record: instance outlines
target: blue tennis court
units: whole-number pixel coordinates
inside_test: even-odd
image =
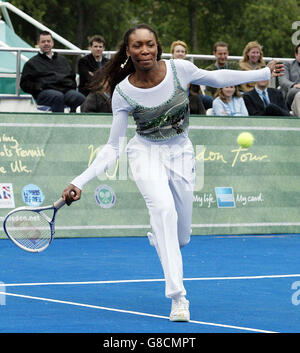
[[[27,253],[18,248],[8,240],[0,240],[0,305],[0,333],[7,333],[113,333],[226,333],[269,332],[300,332],[300,312],[298,286],[300,289],[300,235],[203,236],[193,236],[190,244],[183,249],[185,284],[190,302],[191,319],[189,323],[170,322],[168,318],[170,311],[170,300],[164,297],[164,283],[161,267],[154,249],[150,246],[146,237],[116,237],[56,239],[45,252],[38,254]]]

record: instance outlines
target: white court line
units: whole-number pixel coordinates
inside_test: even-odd
[[[134,280],[119,280],[97,281],[86,281],[70,282],[72,281],[66,282],[47,282],[25,283],[4,283],[5,287],[33,286],[61,285],[76,285],[99,284],[133,283],[156,282],[164,282],[164,279],[136,279]],[[199,281],[222,280],[240,280],[263,279],[286,278],[300,277],[300,274],[287,274],[283,275],[266,275],[244,276],[235,276],[213,277],[209,277],[187,278],[182,279],[185,281]]]
[[[89,229],[89,230],[93,229],[97,230],[98,229],[148,229],[152,227],[149,225],[89,225],[87,226],[56,226],[55,229],[58,230],[85,230]]]
[[[158,315],[139,312],[135,311],[119,309],[112,308],[93,305],[75,302],[39,297],[24,295],[12,293],[2,292],[0,290],[0,293],[4,293],[5,295],[22,298],[36,300],[51,302],[70,305],[83,307],[110,311],[123,313],[135,315],[165,319],[169,320],[169,317]],[[253,332],[262,333],[276,333],[278,332],[264,330],[245,327],[229,325],[214,323],[191,320],[188,322],[202,325],[206,325],[233,329]]]
[[[192,228],[198,228],[215,227],[213,228],[222,227],[261,227],[280,226],[299,226],[300,222],[255,222],[253,223],[229,223],[209,224],[192,224]]]
[[[71,124],[65,123],[0,123],[0,127],[44,127],[59,128],[63,127],[70,128],[111,128],[112,125],[110,123],[106,124],[95,124],[69,123]],[[288,127],[254,126],[208,126],[194,125],[190,125],[188,128],[198,130],[246,130],[244,129],[251,130],[258,130],[267,131],[265,130],[274,131],[300,131],[300,127]],[[137,127],[134,125],[128,125],[128,128],[132,128],[134,129]]]
[[[257,130],[261,130],[266,131],[264,130],[273,131],[300,131],[300,128],[296,127],[285,127],[257,126],[210,126],[206,126],[190,125],[189,127],[190,129],[201,130]]]
[[[60,128],[111,128],[112,124],[85,124],[77,123],[79,124],[73,123],[68,124],[66,123],[0,123],[0,127],[39,127]],[[134,125],[128,125],[128,128],[136,128],[136,126]]]
[[[211,223],[209,224],[192,224],[190,228],[217,228],[222,227],[220,228],[239,227],[268,227],[275,226],[279,227],[284,226],[300,226],[300,222],[256,222],[254,223],[225,223],[215,224]],[[59,230],[88,230],[95,229],[93,230],[102,229],[147,229],[151,228],[150,225],[89,225],[87,226],[57,226],[56,229]]]

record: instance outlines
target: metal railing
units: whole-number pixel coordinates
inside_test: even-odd
[[[21,68],[21,59],[22,53],[38,53],[39,49],[37,48],[0,48],[0,52],[10,52],[16,54],[16,73],[0,73],[0,77],[10,77],[8,78],[16,77],[15,90],[15,95],[18,96],[20,95],[20,90]],[[59,53],[63,55],[69,55],[82,56],[90,53],[90,50],[65,49],[53,49],[53,51]],[[214,61],[216,59],[214,55],[194,54],[187,54],[186,59],[193,62],[196,60]],[[291,61],[295,60],[292,58],[278,58],[264,57],[264,61],[268,62],[274,59],[279,60],[283,62]],[[108,58],[111,58],[115,51],[104,51],[102,54]],[[229,56],[228,60],[236,61],[240,60],[243,56]],[[161,58],[171,58],[171,53],[163,53]],[[22,58],[24,61],[24,56]]]

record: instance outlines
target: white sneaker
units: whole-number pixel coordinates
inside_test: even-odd
[[[156,240],[153,234],[154,233],[148,232],[147,235],[150,245],[155,247],[156,243]]]
[[[177,300],[173,299],[172,302],[172,306],[170,316],[170,321],[178,321],[185,322],[190,320],[189,303],[189,302],[185,297],[181,297],[181,298]]]

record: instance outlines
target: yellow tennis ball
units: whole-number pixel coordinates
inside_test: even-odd
[[[248,132],[243,132],[238,135],[237,141],[240,146],[244,148],[248,148],[253,144],[254,140],[254,138],[252,134]]]

